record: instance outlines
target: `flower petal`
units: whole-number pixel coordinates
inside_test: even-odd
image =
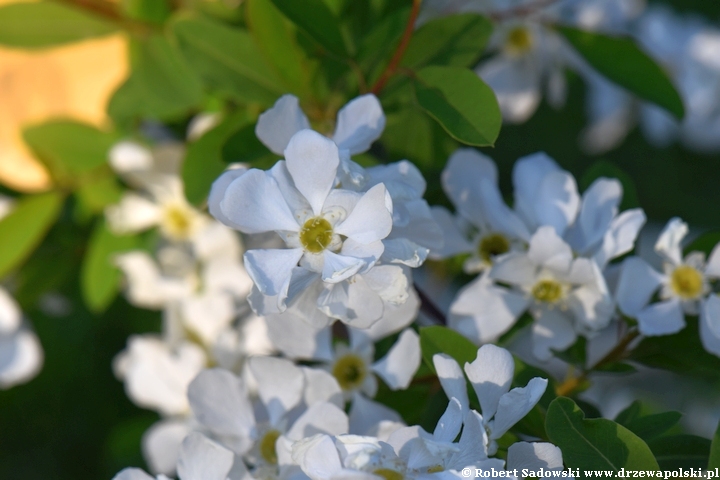
[[[324,262],[322,274],[322,281],[329,283],[338,283],[353,276],[367,265],[363,259],[359,258],[336,254],[330,251],[326,250],[322,254],[324,258]]]
[[[534,471],[542,469],[554,471],[563,469],[562,451],[556,446],[550,443],[544,442],[517,442],[509,447],[507,461],[508,469],[528,469]]]
[[[466,380],[458,363],[451,356],[444,354],[435,354],[433,357],[433,364],[437,373],[438,379],[448,399],[454,398],[458,400],[463,411],[463,414],[469,410],[469,402],[466,385]]]
[[[688,225],[679,218],[675,217],[669,221],[660,235],[655,245],[655,251],[662,257],[674,265],[678,265],[682,263],[682,253],[681,242],[688,232]]]
[[[383,301],[379,294],[370,288],[362,275],[358,275],[353,278],[353,283],[345,282],[328,285],[318,298],[317,303],[318,308],[329,317],[336,318],[347,324],[356,328],[367,328],[380,319],[383,313]]]
[[[705,275],[716,278],[720,278],[720,242],[713,249],[707,261],[705,269]]]
[[[369,150],[371,144],[381,136],[385,126],[385,117],[380,103],[375,95],[367,94],[358,97],[346,104],[338,113],[336,127],[333,138],[339,149],[348,150],[351,155],[357,154]]]
[[[503,120],[508,123],[523,123],[534,113],[538,106],[542,97],[540,73],[536,67],[527,64],[528,60],[523,57],[517,58],[500,55],[484,63],[476,70],[477,74],[492,88],[497,98],[501,111]]]
[[[540,315],[532,325],[532,332],[533,353],[535,357],[542,361],[549,360],[553,355],[552,350],[562,351],[574,343],[577,337],[574,327],[569,318],[556,310],[545,309],[540,314]]]
[[[256,124],[255,133],[259,140],[265,145],[274,153],[282,155],[290,140],[294,134],[301,130],[310,128],[309,121],[300,108],[298,98],[293,95],[287,94],[280,97],[271,108],[260,115]]]
[[[161,212],[160,207],[155,203],[139,195],[132,193],[125,194],[118,204],[107,207],[105,212],[109,228],[114,232],[118,234],[127,234],[139,232],[146,230],[156,225],[160,222]]]
[[[338,407],[344,408],[345,404],[343,397],[342,391],[335,377],[330,373],[322,369],[307,367],[300,367],[305,375],[305,389],[303,398],[306,405],[313,405],[317,403],[325,402],[333,404]],[[346,429],[345,431],[340,433],[347,433]]]
[[[453,442],[459,433],[463,423],[463,408],[460,402],[455,398],[451,398],[445,411],[438,421],[433,433],[436,440],[443,442]]]
[[[346,219],[335,228],[335,232],[348,237],[360,243],[366,244],[383,239],[390,233],[393,224],[392,215],[392,202],[384,185],[378,184],[366,192],[357,203]]]
[[[181,445],[183,440],[192,430],[188,422],[184,419],[165,419],[155,423],[142,435],[142,449],[143,455],[147,462],[150,471],[157,474],[174,475],[176,471],[176,467]]]
[[[643,260],[638,257],[629,257],[623,262],[615,293],[617,303],[621,312],[630,317],[636,317],[639,313],[649,302],[654,292],[659,288],[662,283],[663,278],[661,274],[657,272],[648,264]]]
[[[639,329],[642,334],[648,336],[667,335],[677,333],[686,326],[682,305],[678,298],[665,301],[652,304],[640,311],[637,315]]]
[[[262,294],[271,296],[280,295],[287,295],[293,270],[304,253],[303,250],[299,249],[290,249],[250,250],[245,253],[244,257],[246,270]]]
[[[492,422],[490,439],[498,439],[503,435],[514,425],[526,415],[538,402],[544,393],[548,384],[548,380],[540,377],[535,377],[530,380],[526,387],[513,389],[500,398],[497,411]]]
[[[286,437],[292,440],[300,440],[318,434],[338,435],[348,433],[349,425],[348,417],[342,409],[332,403],[322,402],[310,406],[293,424],[289,431],[287,432]]]
[[[42,367],[44,359],[43,349],[36,334],[27,328],[22,327],[8,335],[0,333],[0,389],[5,389],[18,384],[24,383],[36,376]]]
[[[477,227],[483,227],[487,225],[487,221],[483,214],[483,204],[483,200],[479,187],[480,183],[485,179],[493,185],[497,185],[497,169],[493,161],[485,155],[473,149],[463,148],[455,151],[450,157],[442,173],[441,179],[443,188],[459,213]]]
[[[419,367],[421,359],[420,342],[418,335],[412,329],[406,329],[384,357],[372,365],[372,370],[379,375],[392,390],[405,389],[408,387],[415,373]]]
[[[279,419],[294,407],[299,404],[303,397],[305,377],[301,369],[288,360],[274,357],[256,356],[249,359],[249,367],[257,383],[259,396],[267,409],[271,424],[275,425]]]
[[[496,413],[500,399],[509,389],[512,382],[514,371],[514,361],[512,356],[506,349],[490,344],[482,346],[478,351],[476,359],[471,363],[466,363],[464,369],[475,391],[480,402],[483,418],[490,419]]]
[[[562,240],[554,228],[549,226],[541,226],[531,238],[529,248],[527,254],[529,259],[537,265],[547,267],[559,272],[568,272],[570,268],[573,257],[572,251],[569,245]]]
[[[602,177],[595,180],[584,193],[578,217],[576,223],[582,232],[583,243],[577,250],[583,252],[599,243],[603,239],[618,211],[618,207],[622,198],[623,191],[621,183],[616,179],[609,179]]]
[[[237,453],[242,453],[251,446],[250,434],[255,425],[255,419],[252,405],[249,399],[245,386],[240,379],[227,370],[217,368],[202,371],[190,384],[187,390],[187,396],[195,416],[198,422],[216,434],[235,437],[242,440],[236,449]]]
[[[700,315],[700,337],[704,347],[707,351],[717,356],[720,356],[720,297],[717,295],[710,295],[704,303]]]
[[[112,480],[155,480],[155,478],[149,475],[141,469],[137,468],[125,468],[116,475],[114,476]]]
[[[305,321],[303,312],[298,313],[294,309],[290,308],[283,313],[266,316],[269,336],[274,346],[287,357],[293,359],[304,359],[331,360],[331,332],[326,326],[317,326]],[[315,299],[310,299],[309,306],[313,311],[317,311],[315,304],[317,296]]]
[[[297,189],[308,201],[315,215],[319,215],[326,199],[335,182],[339,159],[338,149],[334,142],[312,130],[301,130],[293,136],[284,152],[287,168]]]
[[[558,235],[563,235],[568,226],[575,220],[580,204],[580,199],[574,177],[566,171],[556,171],[548,174],[541,180],[534,205],[534,216],[539,225],[549,225],[555,228]]]
[[[234,461],[234,454],[230,451],[198,432],[193,432],[183,440],[177,467],[178,477],[182,480],[226,480]]]
[[[332,437],[320,434],[302,440],[295,443],[292,448],[292,458],[301,468],[303,472],[313,480],[328,480],[336,477],[342,470],[342,466],[338,452]]]
[[[266,172],[255,169],[251,169],[231,182],[227,188],[224,196],[220,203],[220,208],[224,217],[230,221],[233,226],[248,234],[261,233],[272,231],[299,231],[299,226],[280,190],[276,180]]]
[[[613,220],[608,230],[604,236],[600,250],[595,254],[594,259],[602,270],[603,270],[609,261],[632,250],[639,232],[645,223],[646,217],[641,208],[624,211]]]
[[[237,178],[246,173],[248,169],[243,167],[226,170],[213,182],[207,202],[210,214],[225,225],[240,230],[239,226],[235,224],[228,218],[224,214],[221,207],[221,203],[230,184]]]
[[[0,287],[0,333],[7,332],[12,332],[20,328],[22,315],[18,305],[5,289]]]
[[[507,206],[501,195],[497,184],[491,182],[487,179],[482,179],[479,186],[481,201],[481,207],[488,225],[492,231],[502,233],[511,237],[528,241],[531,235],[526,225],[514,211]]]
[[[538,226],[538,222],[535,216],[535,204],[541,184],[541,180],[549,173],[561,171],[557,163],[544,152],[539,152],[534,154],[520,158],[515,164],[513,171],[513,180],[515,204],[515,208],[528,225],[534,228]]]

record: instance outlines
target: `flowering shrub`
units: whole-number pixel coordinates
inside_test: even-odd
[[[499,470],[529,469],[576,476],[583,470],[646,471],[720,467],[716,429],[720,410],[712,395],[720,377],[720,235],[661,212],[675,211],[676,185],[664,184],[659,208],[621,167],[608,160],[593,161],[582,177],[569,159],[502,141],[535,115],[562,117],[583,85],[588,124],[578,133],[585,160],[641,140],[631,132],[637,123],[651,148],[673,146],[703,153],[718,151],[720,30],[706,20],[640,0],[302,0],[109,2],[65,0],[0,6],[0,45],[34,50],[124,31],[130,38],[131,70],[108,103],[105,130],[64,118],[25,127],[24,140],[53,182],[47,192],[21,194],[6,188],[0,200],[0,383],[11,410],[24,411],[22,389],[36,387],[48,410],[60,402],[47,392],[88,391],[111,430],[94,456],[105,459],[102,474],[120,480],[178,477],[183,480],[463,478]],[[60,353],[94,356],[99,350],[107,387],[93,387],[85,371],[94,361],[62,362]],[[43,476],[29,456],[0,467],[3,474]],[[650,158],[641,160],[649,177],[663,174]],[[97,337],[112,329],[112,349]],[[702,180],[716,189],[714,171]],[[683,175],[661,177],[682,184]]]

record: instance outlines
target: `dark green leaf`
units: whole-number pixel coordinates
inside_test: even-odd
[[[585,172],[581,178],[579,183],[582,190],[586,190],[595,180],[601,177],[614,178],[621,182],[623,189],[623,195],[620,209],[623,210],[640,206],[634,180],[626,172],[609,161],[599,160],[592,164]]]
[[[700,340],[697,318],[686,317],[687,326],[677,334],[666,336],[645,337],[640,344],[632,351],[629,360],[635,361],[654,368],[660,368],[675,372],[681,372],[685,375],[715,381],[720,380],[720,359],[705,350]]]
[[[106,163],[108,151],[117,139],[115,135],[101,131],[92,126],[68,120],[56,120],[27,128],[23,132],[24,139],[37,158],[45,164],[56,179],[63,181],[72,181],[74,176],[94,169]]]
[[[623,426],[607,419],[586,419],[581,409],[569,398],[559,397],[550,404],[546,418],[546,430],[550,441],[561,449],[564,462],[568,467],[575,468],[618,471],[622,468],[629,470],[658,470],[658,465],[650,449],[645,442]]]
[[[152,36],[136,44],[132,73],[123,85],[115,92],[108,106],[108,112],[119,124],[139,116],[163,119],[177,117],[200,104],[203,98],[202,84],[176,47],[165,38],[160,36]]]
[[[477,357],[478,347],[471,342],[459,333],[446,327],[440,326],[420,327],[420,338],[423,360],[434,372],[433,356],[438,353],[444,353],[452,357],[459,363],[461,367],[467,362],[473,362]]]
[[[498,104],[494,92],[471,70],[454,67],[429,66],[419,71],[415,81],[415,91],[418,102],[430,116],[437,120],[452,137],[461,142],[477,146],[492,146],[499,133],[502,120]]]
[[[304,52],[297,43],[294,25],[287,21],[270,0],[251,0],[246,3],[247,13],[246,19],[249,27],[250,33],[263,54],[292,92],[302,96],[309,91],[309,66]]]
[[[117,28],[111,24],[77,9],[54,2],[46,1],[44,2],[11,4],[0,7],[0,44],[12,47],[27,48],[42,48],[104,35],[114,32]]]
[[[184,183],[186,196],[191,203],[200,204],[208,195],[213,181],[227,168],[227,164],[223,161],[222,154],[223,146],[230,135],[243,125],[247,123],[247,119],[244,113],[240,113],[225,120],[188,146],[187,152],[182,167],[182,176]]]
[[[117,236],[108,229],[104,221],[100,220],[96,225],[89,241],[82,265],[80,281],[83,298],[89,310],[99,313],[105,310],[115,297],[118,291],[121,278],[120,273],[113,263],[113,256],[124,251],[132,250],[138,246],[138,237],[130,236]]]
[[[557,27],[565,37],[592,66],[609,79],[634,93],[643,99],[663,107],[679,119],[684,117],[684,106],[680,96],[665,72],[657,63],[641,50],[633,40],[623,37],[614,37],[567,27]]]
[[[670,470],[682,468],[705,468],[708,464],[708,457],[710,450],[710,440],[692,435],[676,435],[659,437],[648,442],[648,444],[655,456],[661,469],[666,470]]]
[[[671,411],[648,415],[633,419],[624,426],[641,438],[647,442],[663,434],[677,424],[682,416],[680,412]]]
[[[684,249],[686,254],[693,251],[699,251],[704,253],[709,256],[713,250],[720,242],[720,232],[710,232],[704,233],[694,240]]]
[[[707,468],[709,469],[720,468],[720,423],[719,423],[712,440],[710,448]]]
[[[482,54],[492,31],[492,23],[486,18],[476,14],[464,14],[443,17],[429,22],[420,27],[413,35],[400,65],[412,69],[416,69],[429,65],[440,65],[460,67],[474,67]]]
[[[300,2],[293,0],[272,0],[276,7],[289,19],[326,50],[342,57],[349,56],[346,45],[339,27],[339,21],[323,0],[304,0]]]
[[[258,160],[270,158],[277,160],[277,156],[268,150],[266,146],[260,142],[255,133],[256,122],[251,124],[243,125],[229,136],[222,148],[222,157],[224,162],[228,163],[241,162],[252,163]]]
[[[84,183],[75,191],[75,193],[79,203],[87,214],[97,214],[102,212],[106,206],[119,202],[122,195],[122,190],[115,177],[108,175],[95,180]]]
[[[281,81],[265,61],[262,54],[253,39],[246,31],[236,28],[232,28],[206,18],[199,18],[184,16],[173,20],[172,29],[178,40],[181,50],[194,69],[211,87],[228,93],[245,101],[269,105],[273,103],[277,97],[285,91]]]
[[[0,278],[4,277],[8,272],[21,264],[39,244],[59,214],[63,201],[62,195],[55,192],[51,192],[22,198],[10,214],[0,221]]]
[[[642,404],[636,400],[618,414],[615,419],[616,422],[624,426],[633,421],[640,416],[642,408]]]
[[[361,68],[366,74],[368,83],[372,84],[377,80],[392,56],[402,35],[410,13],[410,8],[403,8],[382,19],[363,39],[360,45],[357,60]]]
[[[122,0],[123,11],[131,18],[143,21],[157,24],[161,24],[169,18],[172,12],[169,0]]]

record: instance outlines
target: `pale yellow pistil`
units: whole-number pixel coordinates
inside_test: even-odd
[[[494,257],[506,253],[510,250],[510,243],[504,235],[497,233],[493,233],[483,237],[480,242],[478,247],[478,251],[480,258],[489,263],[491,263]]]
[[[506,49],[513,54],[524,54],[532,48],[534,41],[532,33],[526,27],[515,27],[509,31],[506,40]]]
[[[299,239],[301,244],[306,251],[313,253],[319,253],[326,249],[332,243],[333,235],[333,230],[332,226],[325,218],[319,217],[314,217],[307,220],[302,227],[299,233]]]
[[[260,456],[269,464],[277,464],[278,458],[276,448],[276,443],[281,434],[278,430],[273,429],[266,432],[260,440],[259,447]]]
[[[336,379],[340,387],[344,390],[353,390],[361,386],[367,375],[367,368],[364,360],[357,355],[352,354],[348,354],[339,358],[335,363],[332,370],[332,374]]]
[[[670,285],[674,293],[683,299],[694,299],[700,296],[703,291],[703,275],[695,268],[688,265],[682,265],[674,269],[670,277]]]
[[[531,294],[536,301],[546,303],[556,303],[564,297],[564,290],[562,285],[558,281],[550,279],[539,280],[532,288]]]
[[[166,235],[175,240],[187,240],[192,234],[195,222],[196,215],[191,207],[180,204],[172,204],[164,207],[162,213],[161,228]]]
[[[404,480],[404,475],[394,470],[386,468],[378,468],[380,469],[373,470],[372,473],[383,478],[385,480]]]

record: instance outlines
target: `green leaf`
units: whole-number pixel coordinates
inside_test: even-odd
[[[647,442],[665,433],[678,423],[682,416],[681,412],[672,411],[649,415],[633,419],[624,426],[641,438]]]
[[[182,167],[182,177],[184,182],[186,198],[192,203],[198,205],[208,196],[212,182],[228,167],[222,157],[222,149],[229,136],[248,121],[245,113],[240,113],[225,120],[188,146],[187,152]]]
[[[420,327],[420,340],[423,359],[426,364],[435,372],[432,357],[438,353],[444,353],[455,359],[462,367],[465,363],[474,361],[477,357],[478,347],[471,342],[459,333],[446,327],[440,326]]]
[[[104,311],[113,300],[118,292],[121,278],[120,273],[113,263],[113,255],[136,248],[139,240],[134,236],[117,236],[108,229],[105,221],[101,219],[96,225],[90,238],[87,249],[82,263],[80,280],[82,296],[89,310],[96,313]]]
[[[20,200],[10,214],[0,221],[0,278],[4,277],[8,272],[21,264],[39,244],[59,214],[63,201],[62,195],[56,192],[49,192],[25,197]]]
[[[122,0],[122,7],[127,16],[134,19],[157,24],[161,24],[169,18],[172,12],[172,8],[169,4],[168,0],[154,0],[150,1],[144,0]]]
[[[230,94],[245,101],[267,105],[272,104],[278,96],[285,92],[282,82],[266,62],[260,50],[248,32],[237,28],[232,28],[206,18],[183,16],[172,21],[172,28],[184,55],[193,67],[207,83],[211,87]]]
[[[546,418],[546,430],[550,441],[561,449],[565,464],[571,468],[619,471],[622,467],[628,470],[657,470],[659,467],[650,449],[645,442],[623,426],[607,419],[586,419],[581,409],[569,398],[559,397],[549,405]]]
[[[250,33],[263,54],[292,92],[302,96],[309,91],[309,68],[305,54],[296,41],[296,30],[293,24],[288,21],[273,4],[271,0],[251,0],[246,3],[247,21]]]
[[[106,206],[117,203],[120,199],[122,195],[122,189],[114,176],[108,175],[92,181],[82,184],[75,192],[78,201],[86,213],[91,214],[98,214],[102,212]]]
[[[632,351],[628,360],[635,361],[650,367],[663,369],[675,372],[683,372],[683,375],[710,380],[714,382],[720,380],[720,358],[707,352],[700,341],[697,318],[686,317],[686,327],[674,335],[650,337],[644,338],[640,344]]]
[[[579,183],[582,190],[586,190],[595,180],[601,177],[612,178],[619,180],[623,188],[623,195],[620,209],[625,210],[631,208],[635,208],[640,206],[636,187],[633,178],[623,170],[607,160],[599,160],[592,164],[585,172],[580,179]]]
[[[385,17],[366,34],[360,43],[357,57],[357,61],[363,71],[367,72],[367,80],[369,84],[373,84],[378,79],[382,72],[389,62],[401,38],[410,13],[410,8],[402,8]]]
[[[248,163],[254,163],[258,161],[262,163],[266,160],[273,162],[278,159],[277,155],[269,151],[267,147],[258,139],[255,133],[256,122],[242,126],[231,134],[226,140],[222,148],[222,157],[224,162],[229,163],[241,162]],[[261,168],[261,165],[254,164],[255,168]]]
[[[460,67],[474,67],[483,52],[492,32],[492,23],[485,17],[475,14],[461,14],[448,16],[433,20],[420,27],[413,35],[401,62],[401,66],[413,69],[417,69],[427,65],[440,65]]]
[[[112,97],[108,106],[108,114],[121,124],[137,117],[148,117],[162,119],[173,119],[200,105],[203,99],[203,89],[200,80],[176,47],[164,37],[156,35],[137,42],[131,75]]]
[[[588,62],[607,78],[634,93],[643,99],[656,104],[665,109],[679,119],[684,117],[684,107],[682,99],[665,72],[658,64],[639,48],[635,42],[629,38],[609,36],[568,27],[558,27],[558,30]]]
[[[636,400],[618,414],[615,419],[616,422],[624,426],[631,422],[640,416],[642,408],[641,402]]]
[[[49,122],[27,128],[23,132],[24,139],[37,158],[41,160],[48,168],[55,178],[61,181],[74,181],[74,175],[85,173],[107,163],[107,153],[117,138],[114,134],[104,132],[92,126],[68,120],[54,120]]]
[[[703,252],[709,256],[713,250],[720,242],[720,232],[714,231],[716,232],[707,232],[702,234],[688,245],[684,250],[686,254],[695,251]]]
[[[117,30],[114,25],[88,14],[81,10],[66,6],[56,2],[44,1],[46,2],[10,4],[0,7],[0,44],[7,46],[32,49],[48,47],[109,34]]]
[[[720,423],[719,423],[712,440],[710,448],[707,468],[709,469],[720,468]]]
[[[478,146],[492,146],[497,138],[502,122],[500,111],[494,92],[471,70],[455,67],[430,66],[419,71],[415,80],[415,92],[418,103],[432,117],[455,139],[466,144]]]
[[[692,435],[681,434],[677,435],[659,437],[648,442],[648,444],[656,458],[661,469],[666,470],[672,470],[682,468],[705,468],[708,464],[708,457],[710,450],[710,440],[700,437]]]
[[[339,28],[339,21],[323,0],[304,0],[300,3],[296,0],[271,0],[283,14],[320,45],[329,52],[342,57],[348,57],[349,55],[343,36]]]

